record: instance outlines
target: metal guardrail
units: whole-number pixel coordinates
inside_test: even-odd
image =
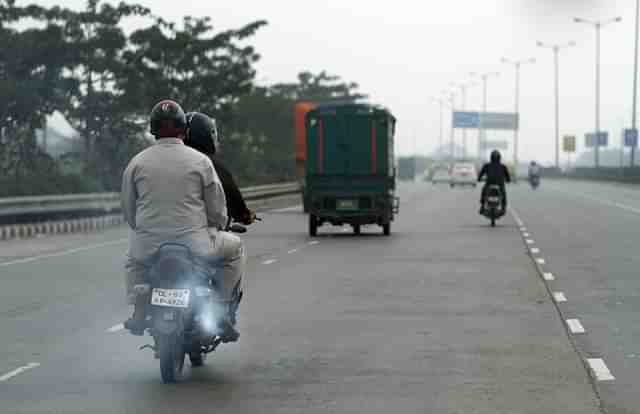
[[[116,214],[121,211],[120,198],[120,193],[92,193],[88,194],[4,198],[0,198],[0,225],[30,222],[39,222],[53,219],[66,218],[91,217]],[[247,201],[258,200],[298,193],[301,189],[297,182],[282,183],[241,188],[241,192]]]

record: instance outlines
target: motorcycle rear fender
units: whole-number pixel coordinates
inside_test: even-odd
[[[181,333],[184,329],[184,318],[183,311],[174,308],[156,307],[153,313],[153,330],[160,334],[168,335],[176,333]],[[169,313],[173,313],[173,319],[168,319],[164,317]]]

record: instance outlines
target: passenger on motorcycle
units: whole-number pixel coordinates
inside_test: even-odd
[[[219,137],[215,120],[205,114],[197,112],[188,112],[187,117],[187,128],[185,144],[190,147],[206,155],[212,162],[222,184],[226,199],[228,215],[235,221],[247,225],[252,224],[256,219],[255,213],[248,208],[240,191],[231,173],[216,156],[219,152]],[[225,299],[228,300],[231,324],[235,324],[237,308],[242,297],[241,281],[244,274],[246,255],[241,239],[235,235],[228,232],[218,232],[213,236],[217,251],[223,257],[225,269],[224,274],[224,286],[228,287],[225,291]]]
[[[497,185],[500,187],[502,195],[502,202],[503,214],[507,207],[507,197],[506,193],[505,182],[511,182],[511,178],[507,167],[501,163],[501,155],[499,151],[495,150],[491,152],[489,163],[484,164],[478,176],[478,182],[480,182],[485,175],[486,177],[486,182],[482,190],[480,202],[481,203],[480,210],[480,214],[483,214],[488,187],[492,185]]]
[[[209,158],[184,144],[187,123],[185,114],[179,104],[170,100],[163,100],[154,106],[150,115],[150,131],[156,138],[155,144],[135,156],[124,171],[122,181],[121,199],[124,216],[130,228],[129,245],[125,267],[127,296],[128,302],[134,305],[134,315],[123,324],[132,334],[142,335],[146,326],[145,307],[149,300],[149,294],[136,294],[134,286],[143,283],[150,260],[161,244],[174,241],[188,246],[195,255],[208,258],[216,252],[210,228],[224,228],[228,221],[225,195],[221,182]]]

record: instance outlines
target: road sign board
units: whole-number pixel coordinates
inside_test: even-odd
[[[519,118],[518,114],[512,113],[476,112],[462,111],[453,111],[453,128],[481,128],[489,130],[518,130]]]
[[[517,130],[519,126],[519,115],[514,113],[502,113],[486,112],[481,114],[480,120],[482,128],[486,129],[495,130]]]
[[[630,147],[637,147],[638,143],[638,130],[636,129],[625,129],[624,132],[624,140],[625,146]]]
[[[488,140],[490,141],[485,141],[485,144],[486,148],[492,149],[503,150],[507,150],[509,147],[508,142],[504,140],[498,140],[494,141]]]
[[[478,112],[454,111],[453,116],[453,128],[480,128],[480,113]]]
[[[598,146],[601,147],[607,147],[608,145],[608,133],[606,132],[599,132],[598,135]],[[588,147],[595,147],[596,139],[595,141],[596,134],[594,133],[586,133],[585,136],[585,146]]]
[[[576,151],[576,136],[566,135],[563,138],[563,151],[568,153],[572,153]]]

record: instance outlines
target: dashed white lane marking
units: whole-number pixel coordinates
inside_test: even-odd
[[[551,273],[545,272],[547,273],[543,273],[543,278],[547,281],[554,281],[555,279],[554,275]]]
[[[4,382],[9,380],[10,379],[27,371],[40,366],[40,363],[33,362],[18,368],[1,376],[0,377],[0,382]]]
[[[530,234],[526,232],[523,232],[523,236],[526,237],[530,237]]]
[[[308,242],[308,245],[316,245],[320,243],[319,241],[312,241]]]
[[[553,294],[555,301],[559,303],[561,302],[565,302],[568,300],[563,292],[554,292]]]
[[[298,250],[299,249],[295,248],[290,250],[286,253],[288,254],[292,254],[298,252]]]
[[[526,243],[532,245],[530,244],[535,244],[534,240],[530,239],[526,239]]]
[[[537,258],[536,261],[538,264],[543,265],[546,263],[545,259],[541,258]]]
[[[274,263],[278,260],[274,259],[268,259],[270,260],[263,261],[262,264],[267,265],[269,265]]]
[[[80,252],[97,249],[108,246],[120,244],[128,242],[128,238],[124,238],[103,243],[86,246],[63,251],[55,253],[33,256],[21,259],[14,260],[5,262],[0,262],[0,267],[5,267],[13,265],[23,264],[32,262],[43,259],[49,258],[60,257],[69,255]]]
[[[611,381],[616,379],[611,373],[603,359],[599,358],[588,358],[587,361],[591,369],[596,377],[598,381]]]
[[[572,334],[581,334],[585,333],[585,329],[581,323],[578,319],[567,319],[566,322]]]
[[[540,253],[540,249],[538,248],[533,247],[533,248],[530,249],[532,254],[538,254]]]
[[[122,323],[115,325],[105,331],[109,333],[114,333],[120,331],[124,329],[124,327]]]
[[[520,228],[521,232],[527,232],[527,228],[526,227],[522,227]]]

